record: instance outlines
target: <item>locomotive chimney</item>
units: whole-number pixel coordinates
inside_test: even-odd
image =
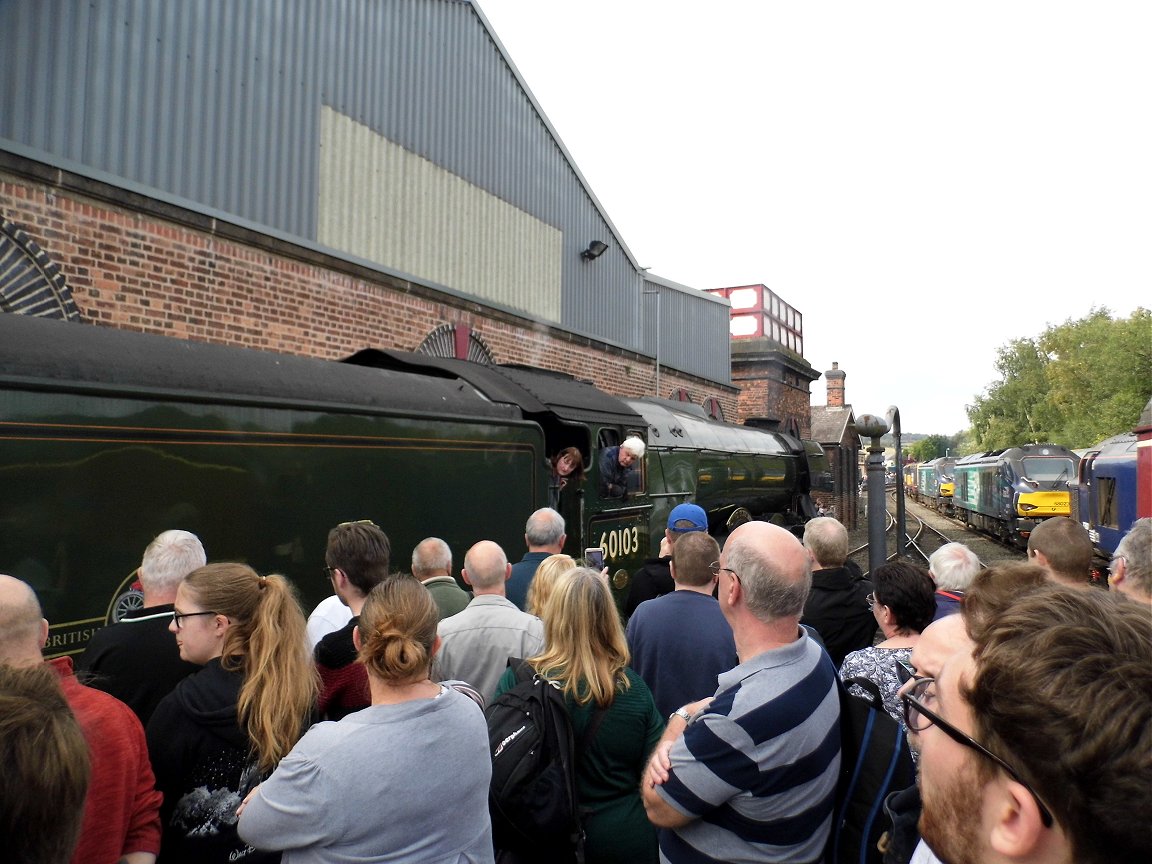
[[[843,407],[845,403],[844,399],[845,391],[845,382],[846,373],[838,369],[838,362],[832,362],[832,369],[825,372],[827,391],[827,397],[826,401],[827,407]]]

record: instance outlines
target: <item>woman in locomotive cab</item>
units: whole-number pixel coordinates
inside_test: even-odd
[[[550,505],[552,509],[559,510],[561,492],[570,488],[574,489],[583,484],[585,469],[583,457],[578,447],[570,446],[562,449],[554,455],[550,461],[551,475],[549,490],[550,498]]]

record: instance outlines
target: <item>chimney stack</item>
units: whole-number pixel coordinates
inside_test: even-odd
[[[826,401],[827,407],[843,407],[845,403],[844,399],[845,391],[845,381],[846,374],[838,369],[838,362],[832,362],[832,369],[825,372],[827,391],[827,397]]]

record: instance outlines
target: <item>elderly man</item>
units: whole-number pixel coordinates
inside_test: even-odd
[[[909,726],[918,731],[923,808],[920,825],[925,842],[948,864],[1075,862],[1086,864],[1152,860],[1152,758],[1152,641],[1147,609],[1114,596],[1047,584],[1018,599],[977,636],[973,649],[948,657],[937,680],[920,683],[907,698]]]
[[[552,555],[562,553],[566,538],[565,519],[553,508],[541,508],[532,513],[526,522],[524,539],[528,550],[521,560],[512,566],[512,572],[506,588],[507,597],[518,609],[525,610],[528,589],[541,562]]]
[[[510,657],[529,658],[543,649],[543,626],[540,619],[519,610],[505,597],[505,584],[512,572],[501,546],[491,541],[480,541],[467,552],[462,572],[463,580],[473,588],[474,598],[462,612],[440,621],[437,631],[441,644],[437,657],[440,678],[466,681],[487,700],[491,699]]]
[[[643,458],[645,451],[645,444],[639,437],[631,436],[626,438],[621,445],[607,448],[602,451],[599,461],[600,478],[599,483],[601,498],[626,498],[629,486],[628,479],[633,463]]]
[[[1152,604],[1152,518],[1147,517],[1138,520],[1134,523],[1118,545],[1109,567],[1109,585],[1115,590],[1134,600],[1146,604]]]
[[[661,860],[672,863],[724,861],[774,862],[819,860],[828,839],[840,761],[839,708],[835,674],[823,651],[798,623],[811,580],[808,552],[790,532],[768,523],[750,521],[731,533],[717,566],[719,605],[732,630],[740,664],[721,675],[715,697],[677,709],[646,768],[641,791],[648,818],[660,828]]]
[[[160,850],[161,829],[160,810],[162,795],[157,791],[142,724],[127,705],[106,693],[81,684],[73,674],[70,656],[47,661],[58,675],[63,693],[80,726],[89,749],[91,774],[80,837],[73,860],[78,862],[115,861],[125,864],[151,864]],[[38,599],[29,585],[8,575],[0,575],[0,664],[16,667],[40,666],[46,662],[41,655],[49,634],[49,624],[43,617]]]
[[[833,517],[817,517],[805,524],[803,543],[811,558],[813,571],[811,589],[803,610],[802,622],[816,630],[838,670],[847,654],[872,645],[877,626],[869,601],[873,588],[872,581],[853,575],[845,565],[848,549],[848,536],[845,527]]]
[[[464,609],[473,598],[459,586],[452,574],[452,552],[446,541],[435,537],[429,537],[421,541],[413,550],[411,564],[412,575],[428,589],[437,605],[441,620],[456,614]]]
[[[1026,549],[1029,561],[1044,568],[1052,580],[1075,587],[1084,588],[1092,587],[1089,581],[1094,550],[1092,542],[1086,529],[1079,523],[1067,517],[1046,518],[1030,532]]]
[[[127,704],[136,714],[142,725],[146,725],[155,707],[181,680],[200,667],[180,659],[177,646],[169,630],[177,588],[185,575],[206,564],[206,554],[199,538],[188,531],[175,529],[161,532],[145,549],[137,574],[143,591],[143,607],[127,614],[117,624],[96,631],[76,665],[89,685],[106,692]]]
[[[929,571],[936,585],[936,611],[933,620],[937,620],[960,611],[963,598],[973,579],[980,571],[982,566],[978,557],[965,544],[954,542],[943,545],[929,557]]]

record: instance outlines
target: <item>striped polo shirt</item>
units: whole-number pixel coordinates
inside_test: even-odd
[[[670,779],[656,789],[666,802],[681,813],[696,818],[684,827],[660,831],[661,861],[670,864],[694,864],[698,862],[814,862],[819,861],[830,832],[840,759],[839,703],[833,666],[819,645],[801,628],[800,638],[789,645],[763,653],[719,676],[717,694],[706,712],[695,718],[672,748]]]

